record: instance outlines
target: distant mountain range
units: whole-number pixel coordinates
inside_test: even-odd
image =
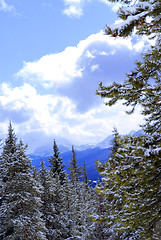
[[[108,160],[110,153],[111,141],[114,135],[110,135],[105,139],[101,142],[95,145],[86,145],[74,146],[76,154],[76,156],[79,166],[83,167],[84,163],[86,164],[86,168],[88,173],[88,176],[90,180],[95,181],[100,177],[96,169],[96,163],[95,165],[96,160],[100,160],[103,163]],[[33,154],[29,154],[29,156],[32,160],[32,164],[36,166],[39,170],[41,158],[43,159],[47,168],[48,168],[49,164],[49,158],[53,153],[51,145],[49,151],[49,146],[43,146],[43,147],[36,149],[36,150]],[[63,145],[59,144],[58,147],[60,152],[60,156],[61,156],[66,167],[66,170],[69,166],[69,164],[71,157],[71,145],[69,144]],[[132,135],[139,136],[143,134],[142,130],[138,130],[140,131],[132,131],[127,135]]]
[[[107,148],[103,149],[96,147],[97,148],[92,148],[80,151],[76,150],[75,149],[77,161],[79,166],[83,167],[85,162],[86,167],[88,174],[89,179],[93,181],[98,179],[99,177],[99,175],[97,171],[96,170],[96,166],[95,161],[98,160],[99,160],[104,163],[108,158],[110,153],[110,149]],[[71,158],[71,154],[72,154],[71,150],[63,153],[60,153],[60,158],[61,156],[66,167],[66,169],[68,172],[67,168],[69,167],[69,163]],[[40,167],[41,156],[32,154],[28,156],[32,159],[32,165],[36,166],[38,170]],[[43,156],[42,158],[44,161],[47,168],[48,168],[49,164],[50,164],[49,161],[50,156]]]
[[[111,145],[111,141],[113,137],[112,134],[102,141],[96,144],[90,144],[78,145],[74,145],[74,149],[79,151],[83,151],[87,149],[101,148],[99,149],[109,148]],[[53,154],[52,142],[49,146],[49,144],[42,146],[38,148],[34,151],[33,155],[36,155],[49,156]],[[61,144],[57,143],[58,147],[60,152],[63,153],[70,151],[71,151],[73,143],[72,145],[70,142],[65,142],[67,143]],[[57,142],[57,140],[55,141]]]

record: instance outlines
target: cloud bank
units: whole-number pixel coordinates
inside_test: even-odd
[[[139,128],[138,125],[143,122],[139,107],[132,116],[128,116],[125,112],[127,109],[119,103],[112,107],[105,106],[102,99],[95,94],[99,81],[103,81],[104,84],[108,85],[115,81],[122,82],[125,77],[125,73],[134,68],[134,60],[140,57],[140,52],[148,43],[140,38],[133,37],[126,39],[115,39],[105,35],[102,32],[94,34],[79,42],[77,46],[68,47],[62,52],[44,56],[38,60],[33,62],[25,62],[22,68],[16,75],[16,80],[19,84],[18,87],[2,83],[0,87],[0,123],[1,135],[6,131],[9,119],[13,122],[16,133],[29,140],[33,150],[42,144],[42,145],[52,139],[61,137],[70,140],[73,144],[91,143],[95,143],[103,139],[112,133],[113,126],[116,126],[120,133],[124,134]]]
[[[37,61],[33,62],[25,62],[23,67],[17,74],[17,76],[29,81],[38,82],[47,88],[54,86],[59,86],[63,84],[68,84],[73,81],[74,78],[82,78],[84,72],[89,68],[90,68],[92,72],[99,69],[99,62],[103,60],[106,64],[106,60],[110,57],[110,61],[108,61],[107,68],[112,59],[116,63],[118,56],[122,58],[118,60],[121,63],[115,67],[119,68],[119,66],[124,67],[122,63],[121,59],[128,59],[136,56],[137,52],[140,52],[144,47],[147,41],[144,41],[140,38],[134,37],[132,38],[130,37],[126,39],[122,38],[113,38],[109,36],[104,35],[103,31],[99,32],[101,33],[94,34],[90,36],[86,39],[79,42],[77,46],[68,47],[62,52],[48,55],[44,56]],[[111,70],[113,73],[113,69],[110,68]]]
[[[42,145],[51,144],[52,140],[55,139],[64,138],[75,144],[91,143],[95,143],[103,139],[111,133],[114,125],[117,126],[120,132],[125,132],[125,127],[127,132],[131,131],[132,129],[136,129],[137,124],[143,120],[139,113],[139,108],[135,113],[132,118],[126,115],[125,111],[125,107],[123,108],[120,103],[109,109],[102,103],[99,107],[95,107],[83,113],[78,112],[76,109],[76,105],[67,97],[54,96],[49,94],[43,95],[38,94],[35,88],[28,84],[25,84],[20,87],[12,88],[6,84],[2,84],[1,87],[2,90],[0,100],[0,127],[2,136],[6,133],[8,124],[8,119],[12,120],[13,125],[16,132],[21,138],[30,143],[29,147],[30,151],[34,151],[38,147]]]
[[[82,113],[101,103],[100,100],[95,94],[99,81],[102,81],[106,84],[110,84],[114,81],[123,81],[125,74],[133,68],[135,59],[140,55],[140,50],[146,45],[146,41],[142,41],[141,38],[115,39],[105,35],[101,32],[90,36],[86,39],[79,42],[77,46],[67,47],[63,52],[47,55],[34,62],[25,62],[23,67],[17,74],[18,79],[22,79],[31,83],[35,86],[38,85],[44,88],[54,94],[68,97],[76,106],[77,111]]]

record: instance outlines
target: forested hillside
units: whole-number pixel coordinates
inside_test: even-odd
[[[81,168],[78,164],[74,147],[72,149],[67,171],[65,170],[65,166],[61,157],[55,139],[53,145],[53,154],[49,159],[49,165],[47,169],[42,158],[41,165],[38,170],[35,166],[32,166],[30,158],[26,154],[27,146],[17,139],[11,124],[10,124],[7,136],[3,146],[0,162],[0,221],[0,239],[38,239],[36,240],[45,239],[106,239],[115,235],[111,230],[106,228],[105,224],[92,220],[91,214],[104,214],[104,207],[105,201],[95,190],[90,184],[85,164]]]

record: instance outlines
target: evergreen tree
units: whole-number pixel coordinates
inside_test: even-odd
[[[63,181],[63,186],[60,180],[58,175],[55,174],[53,178],[53,172],[52,174],[51,170],[47,171],[43,160],[41,160],[40,177],[43,188],[41,196],[43,205],[42,206],[41,211],[43,215],[42,217],[44,222],[47,229],[47,239],[52,240],[66,239],[70,235],[68,227],[69,227],[68,211],[66,206],[70,203],[66,202],[66,198],[69,194],[68,190],[68,186],[66,185],[67,179],[66,175]]]
[[[64,184],[62,185],[58,175],[53,179],[53,185],[52,189],[54,208],[54,226],[53,230],[54,236],[53,234],[55,240],[64,239],[66,239],[69,235],[70,234],[68,228],[69,224],[67,219],[68,213],[66,209],[66,204],[68,203],[65,203],[66,198],[65,193],[65,186],[64,186],[66,179],[64,179]],[[66,215],[67,213],[67,217]],[[68,193],[69,195],[69,192]]]
[[[65,234],[64,239],[72,239],[73,235],[73,231],[74,221],[72,212],[74,200],[74,195],[73,197],[72,191],[73,187],[70,181],[66,175],[65,183],[64,181],[63,188],[63,211],[63,222],[65,230],[64,232]]]
[[[0,154],[0,208],[2,204],[2,192],[3,180],[2,182],[3,174],[2,173],[3,171],[1,167],[1,165],[2,159]],[[2,232],[2,225],[1,218],[1,214],[0,217],[0,236]]]
[[[111,148],[110,146],[111,153],[109,157],[112,158],[114,158],[114,156],[120,146],[119,139],[119,135],[118,131],[116,127],[114,127],[113,130],[113,139],[111,141]]]
[[[117,173],[116,173],[120,180],[120,184],[123,191],[124,196],[124,200],[123,204],[122,209],[118,215],[118,221],[127,232],[130,231],[134,232],[137,231],[137,235],[142,239],[161,239],[156,229],[156,225],[160,216],[160,199],[158,194],[160,186],[160,184],[157,180],[157,166],[156,164],[157,160],[154,156],[148,153],[149,149],[146,148],[147,141],[151,140],[146,136],[141,137],[125,137],[121,140],[122,142],[122,148],[119,149],[116,155],[120,160],[120,164],[117,169]],[[120,226],[119,230],[122,228]]]
[[[108,161],[103,164],[99,161],[97,161],[97,168],[99,172],[102,176],[102,180],[103,184],[97,184],[96,189],[98,193],[104,200],[104,206],[106,209],[106,214],[101,214],[101,212],[95,215],[94,219],[99,222],[104,224],[105,223],[111,233],[109,239],[131,239],[139,239],[139,232],[140,220],[138,215],[139,222],[136,218],[134,222],[133,216],[134,210],[131,216],[127,209],[128,203],[126,202],[130,201],[131,206],[135,203],[136,209],[140,209],[141,200],[136,203],[136,196],[138,198],[140,187],[138,184],[138,180],[135,175],[135,170],[138,171],[139,167],[138,165],[139,159],[136,155],[132,158],[129,151],[133,149],[128,149],[129,145],[130,146],[128,137],[124,138],[120,138],[117,131],[114,131],[113,148],[112,146],[113,151]],[[130,228],[127,223],[131,218],[131,225],[136,226]],[[142,210],[141,214],[146,214],[146,212]],[[144,233],[145,229],[146,228],[142,229]],[[137,176],[139,178],[139,172]],[[138,187],[136,190],[136,185]],[[131,197],[133,193],[133,198]]]
[[[70,170],[69,175],[70,177],[68,187],[68,191],[69,211],[70,225],[71,235],[71,239],[82,239],[86,240],[93,239],[94,225],[96,224],[92,222],[90,216],[91,212],[93,212],[95,207],[96,207],[95,204],[93,191],[89,185],[88,184],[88,178],[86,170],[85,165],[84,166],[83,173],[80,166],[79,168],[77,161],[75,151],[73,146],[72,148],[72,152],[69,170]],[[83,178],[83,181],[80,180]],[[80,175],[83,174],[83,176]]]
[[[58,175],[61,182],[61,184],[63,184],[65,180],[65,176],[66,174],[64,168],[65,167],[63,163],[62,159],[59,155],[59,151],[55,140],[54,138],[53,153],[54,151],[53,156],[52,155],[50,159],[49,157],[49,161],[51,165],[50,164],[50,169],[53,174],[53,177],[56,177]]]
[[[81,239],[89,240],[90,239],[94,240],[99,239],[101,240],[100,236],[101,236],[102,232],[101,233],[97,230],[101,230],[100,229],[98,226],[99,224],[95,222],[92,221],[91,217],[91,213],[95,211],[98,207],[97,202],[97,195],[94,189],[90,186],[84,182],[82,183],[82,187],[80,190],[80,210],[79,214],[80,216],[80,223],[79,229],[81,233]],[[77,225],[76,227],[78,228]],[[102,229],[102,226],[101,227]]]
[[[121,24],[117,24],[112,27],[106,26],[105,30],[106,34],[110,34],[114,37],[118,37],[117,36],[121,37],[125,37],[131,35],[134,29],[135,29],[136,34],[143,35],[143,34],[151,36],[156,36],[161,30],[160,26],[161,22],[161,18],[160,14],[161,10],[161,4],[159,0],[140,0],[136,1],[126,0],[107,0],[110,2],[120,2],[122,5],[119,9],[117,13],[119,18],[123,20]]]
[[[97,184],[95,190],[95,194],[93,197],[93,199],[95,207],[94,206],[93,211],[90,215],[94,223],[92,227],[93,232],[93,236],[92,234],[94,240],[100,239],[101,240],[108,240],[112,239],[115,240],[113,232],[110,227],[107,227],[106,222],[106,215],[108,214],[106,210],[106,199],[104,195],[102,194],[101,193],[102,185],[98,178]]]
[[[40,177],[40,181],[42,186],[41,196],[42,204],[41,209],[40,209],[42,213],[42,218],[45,224],[47,231],[47,235],[46,233],[47,239],[52,240],[53,238],[54,219],[54,205],[52,189],[53,184],[52,183],[53,179],[49,174],[49,173],[46,168],[43,160],[41,159]]]
[[[81,214],[82,208],[81,193],[82,183],[80,182],[81,176],[80,176],[82,172],[81,171],[81,167],[79,167],[77,161],[75,151],[73,145],[72,148],[71,160],[69,163],[70,167],[68,168],[69,170],[69,178],[70,176],[69,185],[70,183],[69,191],[70,191],[69,193],[71,197],[70,200],[70,210],[71,228],[71,234],[74,239],[80,239],[83,233],[82,226],[82,221]]]
[[[76,155],[75,151],[73,146],[72,145],[72,150],[71,161],[69,163],[70,167],[68,168],[70,172],[69,171],[69,175],[73,184],[78,182],[80,180],[80,176],[82,173],[81,169],[83,168],[79,167],[77,162]]]
[[[88,240],[90,239],[92,240],[99,239],[94,237],[96,234],[96,223],[92,222],[90,215],[97,208],[96,201],[96,194],[93,189],[88,185],[87,185],[83,182],[78,182],[73,184],[70,179],[68,187],[68,195],[66,195],[67,199],[66,202],[68,202],[68,218],[69,223],[70,235],[71,239],[75,239],[76,240],[81,239]]]
[[[82,173],[83,175],[83,181],[87,189],[89,183],[88,176],[85,163],[84,161],[84,165]]]
[[[136,68],[128,74],[123,84],[114,82],[111,86],[104,86],[100,83],[97,94],[103,97],[109,98],[107,105],[111,106],[119,100],[124,100],[125,106],[132,106],[132,110],[127,113],[133,113],[137,104],[142,105],[142,113],[146,118],[146,122],[143,127],[145,133],[145,137],[131,138],[125,137],[119,142],[123,145],[118,150],[114,157],[120,161],[113,171],[110,175],[108,168],[102,173],[106,176],[103,178],[107,183],[115,174],[115,184],[118,195],[112,193],[112,197],[118,197],[118,202],[121,201],[121,208],[113,215],[117,217],[117,223],[120,224],[122,229],[133,231],[138,231],[140,239],[160,239],[161,234],[158,229],[161,221],[161,204],[160,206],[161,194],[160,188],[161,180],[161,139],[160,135],[161,129],[161,103],[160,99],[161,91],[160,67],[161,63],[160,59],[161,45],[160,32],[161,14],[161,1],[156,1],[144,0],[142,1],[121,1],[123,5],[118,12],[118,16],[124,21],[119,26],[115,25],[112,28],[106,27],[106,33],[116,37],[124,37],[128,36],[135,30],[136,34],[142,35],[146,34],[150,38],[155,38],[155,46],[150,46],[148,51],[144,53],[142,61],[136,61]],[[104,188],[106,194],[110,193]]]
[[[43,222],[41,218],[41,214],[39,210],[41,204],[40,193],[31,174],[30,160],[28,158],[25,153],[26,149],[21,140],[18,144],[17,139],[15,134],[10,123],[7,137],[4,144],[0,164],[2,184],[2,202],[0,207],[1,231],[1,239],[8,240],[25,239],[29,239],[46,240],[46,229]]]
[[[115,228],[117,224],[115,215],[116,216],[120,208],[121,209],[122,209],[123,197],[121,194],[121,192],[119,180],[116,176],[115,171],[117,172],[117,168],[120,164],[119,159],[114,156],[117,152],[117,151],[120,146],[119,140],[119,136],[118,132],[116,128],[114,128],[113,133],[113,139],[111,142],[112,145],[111,149],[110,159],[103,164],[99,161],[96,161],[97,167],[97,169],[102,177],[101,181],[102,179],[103,184],[99,182],[97,183],[96,188],[98,195],[98,200],[97,198],[98,205],[98,209],[96,213],[93,218],[95,221],[99,223],[105,228],[104,224],[105,225],[109,232],[109,239],[121,239],[119,234],[115,231]]]

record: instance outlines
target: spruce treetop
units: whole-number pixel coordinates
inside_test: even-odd
[[[3,148],[3,152],[5,153],[9,152],[7,153],[14,153],[16,149],[17,138],[12,127],[11,121],[9,124],[7,137],[5,141],[4,147]]]
[[[69,176],[70,176],[73,183],[76,182],[78,182],[80,178],[80,176],[82,172],[81,170],[82,168],[78,166],[77,160],[76,158],[76,154],[74,148],[74,146],[72,146],[72,151],[71,160],[69,164],[71,166],[68,168],[70,171]]]
[[[58,175],[61,182],[62,183],[64,182],[65,178],[65,171],[64,169],[65,165],[63,163],[62,159],[59,155],[59,151],[55,140],[54,138],[53,151],[53,157],[52,155],[49,159],[50,165],[49,164],[50,170],[53,174],[53,175],[55,179],[56,175]]]

